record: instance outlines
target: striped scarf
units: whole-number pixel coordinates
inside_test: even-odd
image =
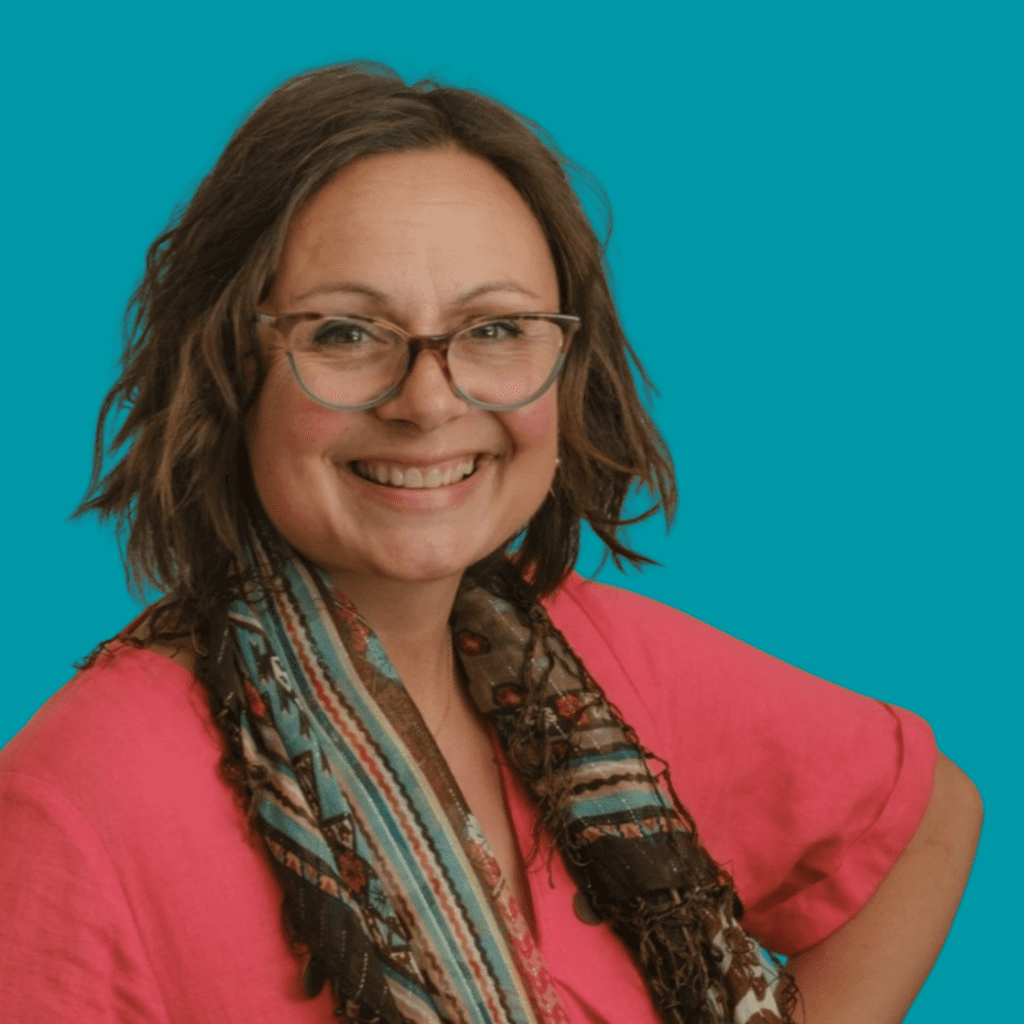
[[[228,609],[226,638],[233,638],[236,659],[224,705],[254,826],[261,833],[285,893],[285,917],[293,942],[308,954],[303,980],[311,996],[330,983],[341,1018],[365,1023],[560,1024],[567,1019],[539,951],[488,844],[378,638],[348,600],[319,572],[293,557],[265,590],[254,587]],[[789,1018],[775,1003],[780,977],[735,921],[739,906],[728,879],[699,845],[685,808],[651,776],[647,753],[508,565],[485,584],[464,581],[451,620],[456,649],[472,698],[497,735],[594,914],[608,921],[633,953],[661,1017],[670,1023],[768,1024]]]

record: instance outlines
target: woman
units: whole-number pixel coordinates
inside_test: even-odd
[[[122,375],[100,415],[127,408],[114,442],[121,455],[82,508],[119,518],[134,579],[167,595],[100,652],[3,753],[5,935],[0,941],[0,994],[13,1020],[253,1021],[373,1020],[655,1021],[900,1020],[938,951],[965,883],[981,818],[972,784],[939,754],[921,720],[815,680],[654,603],[570,576],[585,518],[617,558],[644,561],[618,538],[625,495],[638,483],[670,514],[675,494],[668,454],[638,399],[595,239],[555,151],[515,114],[468,91],[404,85],[386,70],[345,64],[301,76],[276,90],[239,131],[176,224],[152,246]],[[790,959],[784,976],[761,955],[752,936]]]

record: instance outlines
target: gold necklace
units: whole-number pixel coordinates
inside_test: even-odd
[[[448,658],[447,673],[449,684],[447,701],[441,717],[436,726],[430,730],[436,742],[439,738],[452,708],[456,688],[455,669],[455,663],[452,645],[453,639],[449,629],[449,641],[447,645]]]

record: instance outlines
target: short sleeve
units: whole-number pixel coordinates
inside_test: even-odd
[[[857,913],[906,847],[921,820],[931,795],[936,753],[930,727],[913,713],[856,694],[784,663],[667,606],[618,589],[572,578],[548,604],[552,618],[648,748],[666,761],[678,796],[693,815],[706,848],[731,872],[745,907],[744,926],[775,952],[791,956],[821,941]]]
[[[62,1019],[81,1024],[166,1024],[167,1016],[129,910],[107,855],[93,831],[66,799],[46,783],[20,772],[0,773],[0,902],[7,925],[0,929],[0,998],[4,1019],[24,1024],[48,1024]]]

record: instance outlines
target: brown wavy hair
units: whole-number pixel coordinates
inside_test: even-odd
[[[342,167],[373,154],[453,146],[491,162],[523,196],[546,233],[557,271],[563,311],[578,314],[582,322],[559,382],[560,464],[553,489],[518,541],[518,557],[537,597],[553,591],[572,569],[578,554],[582,520],[588,522],[617,564],[651,561],[622,542],[621,528],[662,509],[670,520],[677,497],[670,455],[638,395],[633,372],[650,388],[619,323],[603,264],[603,249],[570,182],[571,175],[587,175],[564,158],[540,127],[488,97],[428,80],[408,85],[386,67],[358,62],[316,69],[283,83],[243,123],[190,201],[148,251],[145,272],[126,313],[122,372],[103,403],[97,429],[93,473],[86,498],[75,514],[94,512],[117,521],[130,586],[139,595],[151,588],[166,594],[161,610],[195,632],[240,584],[250,530],[272,533],[251,483],[244,441],[244,419],[259,395],[267,364],[251,318],[268,293],[294,216]],[[652,499],[647,511],[627,520],[623,505],[634,487],[646,490]],[[242,371],[248,352],[255,355],[256,373]]]

